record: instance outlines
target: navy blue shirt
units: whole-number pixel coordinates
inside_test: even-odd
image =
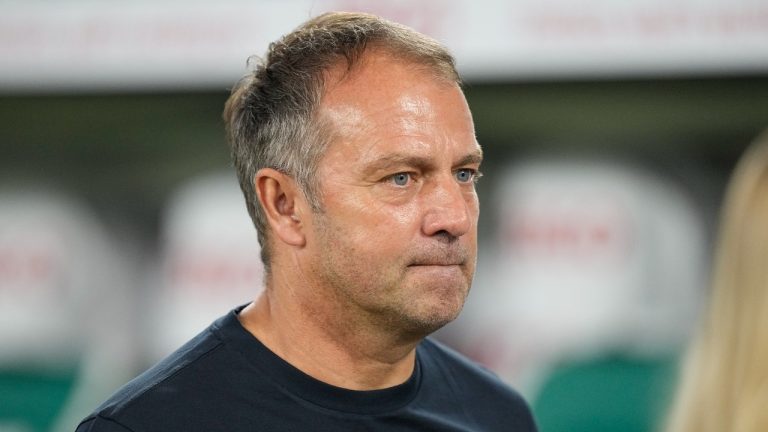
[[[169,357],[127,384],[79,425],[76,432],[225,431],[229,432],[252,431],[504,431],[528,432],[536,430],[529,408],[519,395],[491,373],[428,337],[417,347],[415,371],[405,383],[386,389],[370,391],[353,391],[326,384],[305,374],[273,353],[241,325],[235,310],[220,319]]]

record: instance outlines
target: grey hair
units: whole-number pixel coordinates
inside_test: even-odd
[[[225,105],[223,117],[234,165],[250,216],[256,228],[261,249],[261,257],[268,275],[271,260],[266,217],[255,193],[254,176],[260,168],[273,168],[294,179],[314,211],[322,211],[321,199],[315,179],[318,164],[331,139],[332,131],[316,115],[324,91],[325,81],[333,68],[346,62],[346,71],[350,72],[358,64],[366,49],[381,49],[393,57],[411,63],[432,73],[435,77],[460,84],[460,79],[455,67],[455,61],[448,51],[436,41],[409,28],[369,14],[340,12],[330,12],[311,19],[270,45],[265,59],[252,58],[249,63],[252,70],[238,81]]]

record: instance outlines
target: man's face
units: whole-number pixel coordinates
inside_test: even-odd
[[[317,177],[324,210],[314,216],[307,240],[314,260],[313,271],[331,299],[339,304],[349,320],[357,319],[409,333],[426,334],[453,320],[461,310],[473,277],[476,258],[476,232],[479,208],[474,184],[481,159],[481,150],[475,138],[473,122],[463,94],[456,84],[438,80],[424,72],[381,54],[367,53],[364,65],[339,83],[331,85],[321,104],[320,115],[329,123],[334,136],[318,167]]]

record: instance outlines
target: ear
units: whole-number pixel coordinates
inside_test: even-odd
[[[303,197],[295,181],[290,177],[272,168],[262,168],[254,175],[254,185],[256,194],[265,214],[268,223],[275,238],[287,244],[300,247],[305,245],[306,239],[301,221],[299,210],[303,201]]]

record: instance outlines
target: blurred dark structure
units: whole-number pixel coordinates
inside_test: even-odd
[[[480,184],[481,191],[491,184],[495,166],[505,164],[521,154],[609,155],[643,160],[690,184],[693,193],[706,193],[713,187],[717,195],[739,154],[768,122],[764,107],[768,106],[768,75],[707,78],[507,83],[491,84],[467,83],[466,93],[475,118],[478,137],[487,155],[484,169],[489,176]],[[42,179],[77,192],[114,220],[133,226],[150,241],[157,228],[157,214],[169,191],[184,179],[214,169],[226,168],[230,163],[219,116],[228,92],[223,87],[220,91],[183,93],[115,94],[0,95],[0,171],[5,182]],[[710,181],[714,183],[703,185],[698,181]]]

